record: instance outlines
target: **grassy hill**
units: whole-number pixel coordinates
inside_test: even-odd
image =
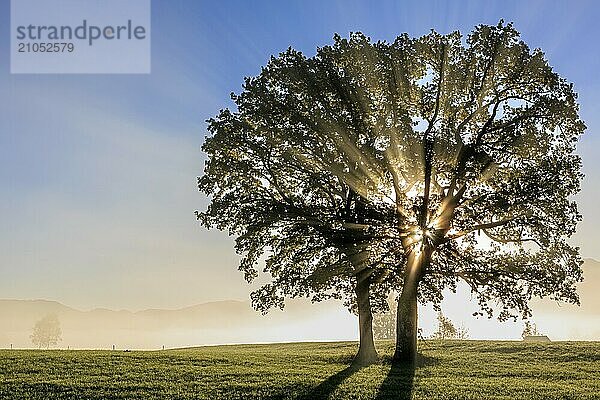
[[[391,366],[389,359],[393,347],[391,342],[378,342],[382,359],[381,363],[356,371],[348,367],[357,344],[348,342],[221,346],[148,352],[76,351],[52,350],[48,351],[8,350],[0,351],[0,399],[292,399],[508,399],[600,399],[600,344],[596,342],[568,342],[543,344],[515,342],[461,341],[437,342],[429,341],[420,344],[422,355],[418,367],[408,370]]]

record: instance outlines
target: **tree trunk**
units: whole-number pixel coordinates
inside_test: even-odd
[[[418,285],[431,259],[432,249],[426,248],[418,252],[412,251],[408,258],[406,267],[402,292],[398,300],[397,309],[396,344],[393,361],[403,363],[415,363],[417,356],[417,338],[418,332],[417,301]]]
[[[417,352],[417,331],[418,327],[417,308],[417,283],[413,282],[408,285],[406,283],[398,300],[397,309],[396,343],[395,352],[393,357],[394,361],[405,363],[415,363]]]
[[[355,288],[359,320],[359,350],[352,363],[354,366],[362,366],[371,364],[378,360],[378,355],[374,345],[372,325],[373,319],[370,301],[370,282],[369,273],[363,270],[356,276],[357,282]]]

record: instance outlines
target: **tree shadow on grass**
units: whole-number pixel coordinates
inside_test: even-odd
[[[391,367],[386,377],[381,385],[375,400],[408,400],[412,399],[414,386],[414,378],[416,369],[426,366],[435,364],[439,361],[435,358],[418,355],[417,359],[415,363],[395,363],[390,361]]]
[[[350,365],[350,366],[342,370],[331,376],[312,389],[310,392],[298,398],[300,400],[329,399],[333,393],[343,382],[345,380],[362,368],[359,366]]]
[[[415,371],[417,369],[426,366],[438,364],[438,359],[421,355],[419,355],[415,364],[393,363],[391,358],[384,359],[384,364],[391,364],[388,374],[382,383],[374,400],[408,400],[412,399]],[[347,379],[363,367],[351,365],[331,376],[312,389],[307,393],[299,397],[299,400],[306,400],[329,399],[338,387]]]

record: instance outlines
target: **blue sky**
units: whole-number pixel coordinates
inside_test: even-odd
[[[586,177],[579,203],[585,219],[574,242],[581,246],[583,256],[600,258],[596,225],[600,222],[596,196],[600,187],[600,151],[595,133],[600,127],[600,5],[593,1],[255,1],[244,1],[152,0],[152,73],[148,75],[10,75],[9,70],[9,0],[0,0],[0,243],[0,298],[51,298],[78,307],[105,306],[119,308],[175,307],[225,298],[246,299],[250,290],[236,269],[237,259],[227,235],[198,228],[193,211],[206,203],[196,191],[196,177],[202,173],[203,159],[200,149],[206,131],[205,120],[230,105],[229,92],[239,92],[244,76],[257,74],[270,56],[291,46],[311,55],[318,46],[330,43],[334,32],[362,31],[375,40],[392,40],[403,31],[417,37],[433,29],[445,33],[457,29],[466,34],[478,23],[496,24],[500,18],[513,22],[529,46],[542,48],[557,71],[573,83],[580,96],[581,114],[589,129],[580,146]]]

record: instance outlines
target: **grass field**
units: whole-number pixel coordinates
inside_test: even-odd
[[[600,342],[574,342],[529,344],[518,342],[461,341],[436,342],[429,341],[420,344],[421,357],[418,367],[409,370],[391,366],[389,357],[392,351],[392,342],[379,342],[378,346],[382,359],[380,363],[356,371],[348,367],[356,348],[356,343],[313,343],[223,346],[148,352],[88,351],[52,350],[48,351],[0,350],[0,399],[291,399],[541,399],[600,399]]]

